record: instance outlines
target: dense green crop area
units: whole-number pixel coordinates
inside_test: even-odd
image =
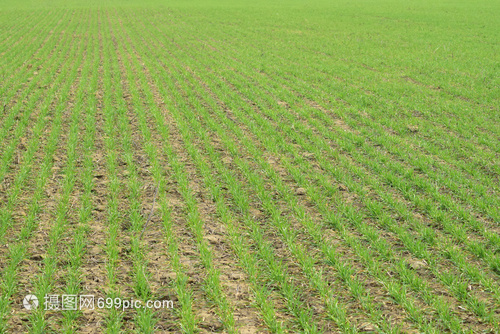
[[[123,333],[210,333],[500,333],[500,1],[303,1],[186,1],[132,0],[94,1],[0,1],[0,333]],[[51,310],[43,305],[49,295],[92,295],[96,298],[172,301],[172,308],[114,308]],[[37,295],[40,305],[28,311],[22,304],[27,294]]]

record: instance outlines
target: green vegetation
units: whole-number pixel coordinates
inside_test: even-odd
[[[500,39],[499,2],[361,1],[158,1],[115,0],[104,2],[63,1],[3,1],[0,6],[0,206],[0,332],[31,333],[90,331],[112,333],[209,333],[500,333]],[[45,310],[46,295],[95,295],[96,309]],[[97,309],[98,300],[173,301],[173,309],[108,307]],[[40,306],[27,311],[21,302],[27,294],[37,295]]]

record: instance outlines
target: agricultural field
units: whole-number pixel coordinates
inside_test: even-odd
[[[0,0],[0,333],[500,333],[500,2],[451,0],[289,0],[186,0],[24,1]]]

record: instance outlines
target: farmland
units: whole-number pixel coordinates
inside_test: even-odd
[[[0,333],[490,333],[500,333],[500,26],[498,1],[304,1],[178,1],[0,1]],[[170,301],[173,308],[105,307],[66,309],[47,296],[95,296],[95,300]],[[22,300],[28,295],[35,295],[40,304],[30,309]]]

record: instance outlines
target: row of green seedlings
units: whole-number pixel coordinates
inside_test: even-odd
[[[304,317],[304,315],[301,320],[302,320],[302,323],[307,323],[306,319],[308,319],[308,317]],[[298,307],[296,301],[296,300],[291,301],[296,303],[295,304],[293,308],[292,306],[292,309]],[[276,276],[278,277],[283,277],[283,272],[281,272],[281,273]],[[188,145],[189,141],[190,140],[186,140],[186,145]],[[281,283],[286,284],[287,284],[287,282],[286,280]],[[301,313],[305,315],[305,313],[303,312]],[[248,210],[246,213],[248,214]],[[293,296],[293,294],[291,291],[290,294],[291,292]],[[290,301],[290,298],[289,299]]]
[[[23,114],[23,117],[18,126],[15,130],[9,146],[5,148],[0,165],[0,182],[4,180],[10,168],[10,164],[20,140],[25,134],[27,129],[31,129],[32,134],[31,138],[26,144],[26,150],[18,157],[20,166],[18,172],[15,176],[10,189],[4,189],[8,195],[4,202],[4,206],[0,209],[0,238],[4,238],[6,231],[12,227],[12,213],[18,202],[20,193],[25,186],[32,172],[34,155],[40,146],[40,142],[39,138],[43,132],[47,124],[46,116],[48,115],[49,111],[50,100],[45,100],[38,95],[31,97],[28,103],[29,110]],[[57,91],[64,77],[61,75],[55,79],[51,78],[53,84],[47,96],[53,96]],[[41,109],[39,116],[36,122],[30,126],[29,118],[37,109]],[[6,128],[0,135],[7,144],[6,136],[9,128]],[[63,52],[69,50],[69,46],[66,42]],[[53,61],[54,69],[57,62]],[[13,124],[9,124],[12,125],[11,132],[14,127]]]
[[[270,324],[270,328],[279,333],[283,332],[282,325],[276,321],[276,318],[274,310],[268,299],[268,293],[255,279],[256,271],[259,271],[262,276],[262,271],[258,270],[257,262],[251,257],[249,255],[248,251],[243,251],[242,254],[245,254],[246,260],[244,261],[247,265],[247,270],[250,270],[251,279],[254,287],[259,290],[255,292],[261,308],[266,311],[263,312],[266,323]],[[220,300],[224,295],[218,296],[213,294],[214,289],[208,285],[214,285],[214,283],[207,283],[211,297],[219,306],[222,315],[220,319],[229,318],[223,314],[230,314],[232,311],[227,301]],[[169,139],[168,128],[160,112],[156,109],[154,109],[154,119],[160,132],[165,143],[167,143]],[[151,136],[147,128],[146,122],[143,115],[141,115],[142,129],[146,140]],[[151,95],[148,96],[149,105],[154,106],[155,104]],[[231,323],[231,327],[227,326],[228,321],[223,320],[228,328],[235,327]],[[218,280],[217,276],[213,276],[213,280]],[[165,150],[171,149],[170,147],[166,147]],[[163,210],[167,210],[165,207]],[[150,157],[152,157],[150,152]]]
[[[288,206],[294,208],[296,215],[301,218],[303,223],[307,226],[309,234],[313,235],[315,241],[320,245],[326,241],[322,239],[322,234],[318,229],[318,225],[311,221],[306,218],[304,213],[304,209],[299,207],[298,204],[290,194],[293,192],[293,189],[288,189],[281,184],[280,177],[272,171],[270,171],[271,176],[278,185],[278,190],[280,194],[287,198]],[[341,230],[343,236],[347,238],[349,236],[350,240],[349,246],[356,246],[356,240],[354,237],[347,235],[344,229]],[[326,249],[322,245],[322,249],[325,254],[329,255],[331,259],[337,258],[336,254],[330,249]],[[365,252],[364,260],[372,258],[372,254]],[[339,217],[335,217],[337,218],[337,224],[340,224]],[[267,169],[269,172],[269,166],[265,166]],[[378,278],[381,279],[380,274]],[[256,153],[252,152],[254,154]]]
[[[24,99],[19,100],[18,97],[23,93],[28,93],[22,88],[28,84],[35,85],[37,81],[41,80],[39,76],[35,76],[29,84],[26,81],[29,72],[33,72],[41,64],[46,63],[48,59],[42,59],[37,57],[38,54],[44,50],[50,50],[54,49],[50,47],[45,43],[40,43],[37,50],[31,50],[35,63],[35,68],[30,69],[28,65],[23,66],[25,59],[18,54],[14,54],[10,55],[6,54],[1,57],[7,61],[3,67],[7,68],[6,64],[8,63],[13,67],[9,67],[10,71],[1,75],[3,79],[4,84],[0,89],[1,102],[0,109],[0,121],[2,124],[2,132],[7,127],[5,123],[8,119],[12,123],[12,114],[9,112],[16,103]],[[54,24],[53,18],[47,18],[44,20],[39,20],[47,24]],[[41,39],[42,36],[47,35],[43,28],[36,37]],[[22,45],[23,49],[22,48],[18,51],[29,49],[26,45]],[[29,35],[24,32],[24,36]],[[45,40],[49,40],[48,36]]]
[[[450,200],[448,198],[446,202],[444,205],[451,206],[453,206],[456,212],[461,212],[462,217],[463,216],[470,217],[470,214],[464,213],[465,211],[462,209],[456,208],[456,204],[454,207],[454,204],[450,204]],[[496,244],[496,239],[499,239],[494,234],[487,231],[488,232],[484,232],[489,236],[487,237],[491,240]],[[481,223],[476,220],[471,223],[478,225],[476,224],[480,224],[479,227],[475,227],[476,230],[485,230],[482,227]],[[433,189],[430,184],[426,183],[428,184],[425,185],[426,189]],[[439,196],[443,197],[443,195],[441,195],[435,194],[435,198]],[[324,127],[322,130],[320,127],[319,131],[321,132],[325,130]],[[337,133],[335,133],[329,136],[337,135]],[[405,188],[406,190],[410,187],[409,186]],[[379,170],[382,166],[378,166]],[[434,194],[436,192],[435,188],[434,190]],[[469,220],[471,219],[469,218],[465,218]],[[409,189],[409,191],[413,190]]]
[[[58,146],[60,138],[62,122],[62,115],[64,112],[65,105],[61,104],[57,105],[53,111],[52,103],[49,102],[42,107],[42,114],[50,112],[54,112],[54,117],[49,137],[42,153],[43,159],[40,165],[40,170],[36,182],[29,206],[28,204],[27,214],[17,238],[17,242],[12,244],[9,249],[9,261],[4,271],[1,284],[2,294],[0,305],[0,328],[7,330],[8,322],[8,316],[11,311],[12,296],[16,293],[19,287],[17,278],[19,266],[26,257],[32,233],[38,227],[37,216],[42,211],[41,202],[44,196],[44,188],[48,179],[52,172],[54,154]],[[77,53],[79,45],[75,43],[68,54],[75,59],[73,62],[67,62],[62,69],[62,76],[66,78],[66,83],[60,86],[57,94],[63,100],[67,100],[71,85],[75,80],[77,73],[78,63],[82,59],[77,57]],[[32,164],[34,161],[25,161],[26,164]],[[44,300],[42,296],[38,296],[39,300]]]
[[[374,122],[369,118],[364,118],[360,120],[352,120],[348,123],[353,127],[358,128],[358,122],[369,122],[366,127],[363,127],[364,132],[362,137],[365,138],[366,136],[373,137],[370,131],[375,131],[372,129],[379,129],[377,134],[380,136],[384,136],[385,140],[384,142],[377,141],[375,145],[389,146],[391,150],[399,148],[402,144],[401,139],[397,137],[387,135],[387,129],[381,129],[380,124]],[[426,165],[422,162],[418,162],[421,157],[420,155],[417,159],[402,153],[406,153],[407,152],[401,149],[396,151],[391,151],[392,154],[396,154],[401,159],[407,159],[412,165],[417,166]],[[270,85],[283,92],[283,87],[290,86],[290,83],[284,80],[277,80],[274,76],[267,79],[266,82],[266,88]],[[324,99],[328,97],[322,90],[313,90],[308,83],[301,79],[295,78],[304,83],[301,86],[302,90],[307,89],[307,95],[314,94],[311,98],[317,98],[317,96],[322,95]],[[475,191],[479,194],[479,195],[485,192],[485,187],[478,187],[475,182],[470,181],[467,177],[455,178],[458,182],[464,182]],[[484,213],[491,212],[495,212],[496,205],[489,206],[480,200],[480,196],[476,201]],[[452,187],[452,190],[460,192],[461,198],[465,203],[469,203],[471,196],[464,190],[460,191],[458,187]],[[441,172],[448,173],[449,166],[436,165],[441,168]],[[245,73],[250,76],[255,76],[253,68]],[[491,180],[486,179],[484,184],[490,186],[491,186]],[[445,175],[438,180],[448,179],[450,175]],[[295,96],[294,99],[303,99],[303,96]],[[393,145],[386,145],[387,142],[395,142]],[[246,62],[245,60],[244,65],[248,66],[251,62]],[[458,172],[451,173],[452,176]],[[483,159],[484,162],[490,159]],[[285,86],[283,86],[283,81],[285,82]],[[349,115],[346,112],[344,116]],[[427,160],[430,158],[424,158]]]
[[[67,251],[68,263],[67,272],[63,274],[65,283],[63,294],[72,295],[81,295],[83,283],[82,278],[84,274],[81,268],[83,264],[83,258],[86,252],[86,248],[88,241],[89,223],[91,218],[92,208],[92,202],[93,176],[94,166],[90,155],[94,149],[93,143],[95,131],[95,109],[86,108],[87,116],[85,123],[85,135],[83,139],[82,149],[86,150],[82,156],[84,169],[80,176],[82,176],[83,192],[80,199],[81,204],[78,213],[78,224],[76,228],[72,239]],[[79,325],[78,320],[82,313],[80,310],[68,310],[63,313],[64,318],[62,319],[61,328],[64,333],[73,333],[78,330]]]
[[[304,331],[312,333],[322,331],[310,320],[316,318],[309,307],[300,305],[305,296],[305,292],[293,286],[289,278],[287,266],[279,263],[273,249],[271,241],[266,240],[269,232],[259,226],[251,217],[250,210],[250,197],[248,193],[238,182],[237,178],[233,175],[224,173],[224,165],[218,160],[214,160],[223,158],[217,155],[206,136],[206,148],[209,153],[210,161],[214,161],[215,169],[223,175],[223,180],[228,186],[229,191],[233,197],[234,203],[242,214],[250,232],[249,236],[254,239],[259,249],[259,257],[266,262],[272,273],[274,282],[278,283],[287,302],[290,313],[297,318],[298,323]],[[328,317],[336,322],[343,329],[349,332],[355,332],[355,328],[346,318],[343,305],[335,298],[324,279],[321,269],[315,267],[315,256],[305,255],[309,253],[308,248],[297,242],[298,238],[291,225],[282,215],[281,209],[273,205],[271,197],[264,190],[262,184],[257,195],[261,202],[265,213],[270,216],[270,222],[281,235],[291,254],[297,259],[300,266],[309,280],[311,286],[318,291],[328,311]],[[190,142],[194,140],[186,130],[188,126],[184,125],[182,129],[187,142],[189,141],[189,150],[193,156],[197,151]],[[198,136],[205,135],[206,130],[198,126],[195,130]],[[370,316],[374,314],[370,304],[367,308]],[[198,157],[198,162],[202,159]]]
[[[117,108],[117,124],[121,139],[121,145],[123,152],[123,158],[128,170],[128,189],[129,211],[127,215],[129,216],[131,225],[129,231],[130,231],[131,255],[133,267],[133,286],[136,297],[144,302],[152,298],[152,294],[149,284],[150,275],[147,269],[148,263],[145,251],[140,242],[141,231],[145,222],[141,212],[142,207],[140,198],[142,181],[140,182],[134,160],[131,132],[127,115],[127,106],[123,97],[127,91],[125,76],[123,72],[123,62],[120,57],[122,53],[118,46],[116,32],[117,26],[110,18],[110,12],[105,13],[110,33],[109,37],[112,41],[115,53],[113,53],[109,59],[112,63],[115,82],[114,83],[115,108]],[[151,333],[154,329],[153,311],[146,308],[137,310],[136,320],[135,318],[136,329],[142,333]]]
[[[15,21],[19,28],[17,33],[11,29],[4,30],[9,33],[9,37],[1,40],[6,44],[9,45],[9,49],[2,56],[2,61],[10,67],[5,66],[6,71],[2,75],[4,82],[4,86],[0,88],[0,96],[2,96],[3,102],[0,114],[3,118],[7,109],[4,105],[12,106],[11,102],[15,99],[22,90],[29,73],[35,72],[38,66],[43,66],[50,59],[43,57],[43,52],[51,52],[63,36],[59,34],[58,38],[52,38],[53,35],[47,33],[49,28],[57,29],[64,19],[67,13],[59,13],[56,15],[46,16],[39,20],[27,19],[30,21],[24,22],[19,20]],[[26,58],[21,55],[29,56],[30,64],[26,64]],[[23,39],[31,37],[32,44]],[[11,38],[17,42],[8,42]],[[37,78],[35,76],[32,81],[37,82]],[[31,17],[28,15],[22,18],[26,19]],[[34,32],[31,34],[25,33],[28,31]],[[20,47],[16,48],[17,44]]]
[[[45,29],[49,28],[43,24],[47,24],[47,16],[42,16],[42,19],[37,19],[41,16],[38,12],[34,11],[28,12],[9,12],[14,16],[9,18],[7,12],[3,19],[7,22],[15,23],[16,24],[3,31],[0,37],[2,41],[0,44],[3,49],[7,49],[4,55],[10,56],[9,53],[15,51],[20,52],[16,48],[18,44],[29,46],[27,45],[36,44],[41,45],[43,40],[43,39],[33,39],[25,42],[25,39],[29,39],[32,35],[26,33],[26,31],[35,31],[31,29],[38,27],[43,27],[37,32],[43,33],[43,32],[47,33]],[[50,19],[56,18],[61,16],[62,10],[59,10],[57,14]],[[22,50],[22,47],[18,48]]]
[[[464,202],[469,202],[472,198],[468,192],[461,188],[462,184],[476,193],[479,198],[491,185],[491,176],[478,174],[474,165],[474,169],[470,169],[471,164],[466,164],[468,177],[462,172],[449,168],[450,163],[457,160],[448,161],[448,164],[443,165],[429,156],[423,155],[408,155],[408,150],[402,147],[411,147],[418,152],[419,148],[400,137],[391,135],[386,126],[382,126],[378,121],[374,121],[369,117],[359,118],[355,117],[351,117],[349,113],[343,112],[341,116],[350,126],[360,132],[363,137],[368,139],[370,143],[375,146],[382,146],[392,154],[399,160],[403,161],[440,183],[444,182],[453,191],[457,193]],[[300,86],[302,90],[307,90],[307,96],[313,100],[318,101],[327,101],[327,96],[324,92],[310,89],[305,82],[301,82]],[[291,85],[285,81],[285,86],[276,82],[276,77],[268,82],[279,90]],[[488,210],[483,201],[475,200],[482,211],[487,214]],[[291,98],[297,101],[302,100],[304,96],[299,97],[298,94]],[[469,180],[471,174],[476,180]],[[488,161],[492,159],[481,159],[481,161]],[[329,121],[333,120],[327,114]],[[477,184],[479,180],[483,184]],[[356,115],[360,113],[355,111]]]
[[[120,283],[118,279],[119,249],[121,231],[120,227],[125,217],[119,211],[120,195],[123,192],[118,175],[118,165],[117,156],[123,154],[119,151],[118,140],[121,135],[116,127],[118,111],[113,100],[115,83],[111,79],[118,74],[113,71],[111,59],[114,47],[106,31],[110,29],[107,20],[103,19],[103,14],[100,10],[97,14],[100,28],[99,37],[100,49],[103,55],[101,60],[103,64],[102,82],[103,86],[102,108],[104,119],[104,138],[106,153],[106,162],[109,190],[107,198],[107,232],[105,250],[107,257],[106,266],[107,276],[107,280],[104,292],[106,298],[120,298]],[[110,308],[106,313],[105,325],[107,333],[119,333],[122,331],[123,313],[115,308]]]
[[[198,210],[198,204],[189,185],[188,176],[185,171],[185,166],[179,161],[171,147],[163,147],[168,159],[172,166],[174,176],[179,186],[179,190],[187,206],[186,211],[187,221],[190,228],[196,239],[196,245],[200,255],[201,261],[207,272],[207,277],[205,281],[205,291],[218,308],[217,312],[226,330],[231,333],[236,333],[235,323],[233,311],[223,292],[219,279],[220,273],[213,263],[213,258],[209,247],[206,240],[203,238],[204,234],[203,229],[203,221]],[[139,96],[137,87],[134,83],[135,77],[129,66],[127,69],[127,80],[130,84],[130,91],[136,108],[139,109]],[[127,52],[122,49],[123,43],[120,43],[120,50],[123,55]]]
[[[165,188],[164,173],[162,167],[156,159],[151,158],[156,157],[158,153],[155,148],[150,139],[150,135],[146,135],[144,142],[146,151],[152,162],[154,179],[158,182],[158,199],[164,231],[165,243],[168,247],[166,254],[170,260],[172,269],[175,273],[175,280],[173,289],[175,290],[180,306],[176,308],[180,319],[179,324],[182,332],[187,333],[194,333],[198,331],[196,323],[198,323],[193,311],[193,293],[188,285],[188,278],[182,265],[180,260],[178,242],[173,231],[173,221],[171,215],[171,211],[168,205],[168,200],[165,194],[166,190]],[[148,127],[143,118],[139,118],[140,122],[141,131],[146,134]],[[152,96],[148,95],[149,104],[153,105],[152,100]]]
[[[476,253],[480,254],[484,252],[485,247],[477,243],[475,243],[473,247],[475,247],[472,249],[477,249],[479,246],[479,251],[476,251]],[[484,232],[488,235],[491,243],[491,241],[496,244],[496,240],[495,235],[487,231],[488,232]],[[328,132],[324,129],[320,129],[320,132],[323,133]],[[492,265],[494,269],[495,267],[495,262],[492,262]],[[451,228],[453,228],[453,226],[449,224],[447,225]],[[283,116],[283,113],[279,115],[279,116]],[[371,164],[376,166],[376,164],[373,163]],[[410,187],[406,187],[407,190]],[[332,139],[333,140],[334,139],[330,137],[330,139]],[[462,237],[461,240],[464,240]],[[380,166],[377,167],[381,168]],[[337,135],[337,133],[334,134]],[[339,136],[335,137],[338,138],[338,137]],[[411,190],[412,189],[408,190],[411,191]]]
[[[87,242],[89,229],[89,223],[92,213],[92,191],[94,187],[93,177],[94,171],[94,167],[92,159],[92,154],[94,151],[94,145],[96,127],[95,123],[96,107],[96,98],[94,93],[97,89],[97,85],[98,73],[95,69],[99,68],[99,64],[98,49],[96,43],[89,43],[87,48],[85,57],[87,57],[89,62],[86,68],[83,69],[81,76],[82,80],[86,80],[80,84],[85,88],[79,90],[76,99],[78,107],[84,108],[85,118],[82,114],[82,123],[78,130],[82,135],[80,150],[82,150],[81,160],[83,167],[78,175],[74,175],[81,183],[83,190],[79,198],[80,206],[78,210],[78,223],[74,232],[72,240],[67,251],[68,267],[63,279],[66,283],[64,289],[64,293],[68,295],[79,295],[82,291],[82,277],[83,273],[81,268]],[[61,326],[63,332],[68,333],[73,333],[79,328],[78,319],[81,314],[81,310],[66,310],[63,314]],[[89,12],[89,16],[90,27],[97,27],[96,17]],[[88,30],[91,37],[96,33],[95,28]],[[90,69],[94,69],[89,79]]]
[[[304,79],[296,76],[286,75],[286,73],[280,74],[289,80],[293,79],[295,82],[299,82],[301,85],[301,91],[304,92],[305,91],[307,95],[314,94],[321,94],[326,97],[328,102],[331,97],[326,92],[332,91],[330,90],[325,91],[318,89],[313,89],[309,81],[304,81]],[[371,129],[376,129],[382,127],[378,124],[374,128],[371,123],[365,128],[368,131],[374,131]],[[355,119],[356,122],[364,122],[369,121],[372,123],[375,123],[369,118]],[[270,82],[271,86],[277,85],[275,76],[270,76]],[[263,76],[260,74],[255,74],[254,67],[258,65],[254,65],[250,72],[252,76]],[[245,61],[243,65],[247,66],[251,64],[253,60],[249,58],[249,61]],[[380,133],[382,134],[387,134],[387,129]],[[359,114],[358,110],[354,110],[354,114]],[[237,52],[244,52],[240,47]],[[439,153],[443,150],[438,150],[434,153]],[[488,159],[481,159],[481,161],[488,161]],[[444,172],[450,168],[443,168]],[[492,186],[491,185],[491,182],[485,184]],[[231,48],[231,50],[236,50],[236,48]],[[289,82],[285,81],[288,86]],[[223,46],[220,50],[224,50]],[[337,86],[336,92],[339,90]],[[346,113],[347,117],[350,114]],[[388,138],[395,138],[393,136]],[[325,82],[329,81],[325,79]],[[455,161],[456,159],[452,160]],[[303,98],[303,96],[300,97]]]
[[[166,197],[165,178],[163,168],[156,157],[159,153],[152,141],[148,125],[143,114],[139,112],[138,117],[139,126],[144,139],[144,148],[151,162],[153,177],[158,183],[158,199],[164,232],[165,242],[168,247],[165,252],[170,261],[171,268],[175,273],[175,282],[173,282],[173,289],[176,293],[180,305],[176,309],[178,313],[180,330],[185,333],[195,333],[199,330],[197,326],[198,320],[193,311],[193,292],[188,284],[188,277],[182,265],[179,253],[178,241],[173,229],[173,221],[168,203],[168,198]],[[153,97],[149,91],[142,91],[146,94],[147,106],[154,106]],[[163,135],[168,136],[166,127],[162,127]],[[137,106],[138,110],[142,110],[142,106]],[[132,82],[129,78],[129,82]]]
[[[169,255],[173,254],[172,263],[177,274],[175,285],[176,292],[178,293],[181,306],[180,317],[181,315],[181,329],[185,332],[192,332],[196,329],[194,317],[192,316],[191,301],[187,297],[192,295],[186,284],[187,277],[179,275],[179,269],[180,265],[178,257],[178,249],[176,241],[172,232],[170,212],[166,204],[165,199],[160,198],[161,207],[163,215],[163,221],[166,232],[167,243],[169,246]],[[258,306],[261,308],[264,319],[273,332],[284,333],[282,322],[277,321],[275,309],[269,299],[269,293],[266,287],[257,280],[257,277],[262,277],[263,271],[258,267],[256,259],[250,255],[248,245],[244,248],[238,247],[238,256],[241,258],[246,270],[249,274],[249,278],[252,284]],[[152,108],[154,120],[157,125],[157,130],[161,135],[165,142],[169,142],[168,128],[165,123],[164,117],[158,109],[150,90],[145,89],[144,92],[148,106]],[[140,124],[142,132],[145,138],[145,142],[149,143],[146,147],[149,156],[153,158],[155,150],[150,142],[151,136],[145,118],[143,114],[139,114]],[[147,87],[148,81],[145,77],[144,73],[139,73],[143,87]],[[235,237],[236,229],[232,228],[232,237]],[[158,164],[153,161],[153,166],[156,171]],[[136,59],[135,62],[136,68],[140,68]],[[159,194],[162,195],[161,186]],[[243,239],[238,242],[240,245]],[[186,323],[191,325],[189,328]],[[169,149],[168,145],[165,149]]]

